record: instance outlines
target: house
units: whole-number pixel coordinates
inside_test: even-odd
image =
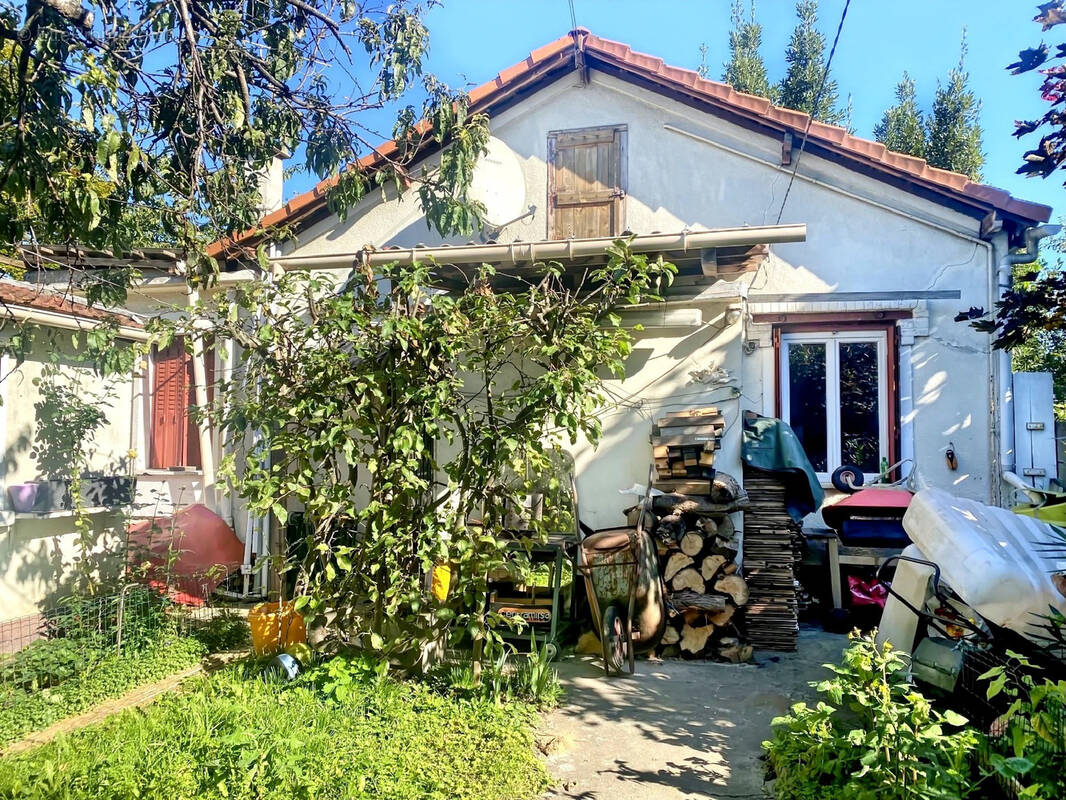
[[[624,231],[637,234],[634,245],[678,262],[682,274],[661,306],[640,311],[641,331],[624,380],[612,383],[612,395],[626,399],[605,412],[605,436],[598,449],[578,447],[575,454],[584,520],[595,528],[618,523],[624,501],[616,491],[648,476],[650,420],[664,410],[715,404],[725,415],[726,435],[715,465],[740,475],[740,414],[746,409],[785,419],[795,429],[824,484],[840,464],[856,463],[869,475],[902,460],[926,483],[986,502],[1006,502],[1001,472],[1014,469],[1014,426],[1009,356],[991,351],[989,337],[953,320],[960,309],[993,304],[1021,247],[1032,257],[1052,211],[817,121],[579,29],[539,49],[470,93],[472,109],[489,115],[492,138],[473,187],[490,210],[482,245],[431,238],[413,193],[368,196],[341,221],[326,208],[327,181],[264,217],[264,227],[282,224],[296,228],[295,240],[279,244],[281,266],[346,270],[364,250],[370,262],[433,257],[440,263],[586,259]],[[251,231],[215,249],[222,256],[260,239]],[[394,145],[386,143],[364,161],[367,167]]]
[[[678,263],[681,273],[663,303],[631,311],[627,324],[642,323],[624,380],[609,382],[618,404],[603,410],[605,435],[598,448],[574,447],[582,519],[594,528],[617,525],[626,500],[617,490],[648,478],[651,423],[661,412],[714,405],[725,415],[725,431],[716,467],[741,477],[741,414],[748,410],[789,421],[826,486],[835,467],[854,462],[870,475],[900,460],[925,483],[986,502],[1009,502],[1000,474],[1015,469],[1013,394],[1009,357],[991,350],[989,337],[953,319],[962,308],[991,306],[1009,277],[1010,263],[1034,256],[1052,209],[1020,199],[788,110],[578,28],[537,50],[470,93],[472,110],[489,116],[492,139],[475,177],[474,191],[489,209],[480,244],[441,238],[427,228],[414,189],[369,194],[341,220],[327,208],[328,180],[265,215],[261,227],[215,245],[212,253],[228,264],[219,285],[256,278],[241,265],[244,248],[263,241],[265,229],[284,224],[296,237],[273,245],[275,267],[348,271],[353,264],[433,258],[443,267],[484,262],[520,267],[541,260],[589,263],[617,236],[634,233],[633,247]],[[205,422],[197,431],[165,422],[165,375],[180,373],[202,401],[211,372],[233,361],[218,354],[188,354],[181,348],[153,352],[144,385],[149,462],[144,469],[188,468],[202,494],[234,527],[250,552],[262,552],[270,540],[269,522],[244,515],[238,502],[214,498],[213,466],[220,454],[218,437]],[[174,260],[147,266],[130,307],[141,313],[164,313],[194,298]],[[360,164],[369,169],[396,146],[386,142]],[[423,163],[432,169],[436,154],[427,148]]]

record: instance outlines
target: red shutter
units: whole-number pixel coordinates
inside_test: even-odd
[[[183,339],[175,338],[165,349],[153,349],[154,375],[152,389],[152,419],[150,457],[149,468],[162,469],[184,465],[189,385],[188,375],[190,362],[185,352]]]

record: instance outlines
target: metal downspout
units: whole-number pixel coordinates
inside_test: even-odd
[[[1016,433],[1014,423],[1013,375],[1010,351],[1001,348],[998,352],[997,365],[997,394],[999,409],[1000,438],[999,457],[1001,473],[1014,473],[1016,469]],[[1000,259],[996,272],[997,295],[999,301],[1012,286],[1012,269],[1014,265],[1032,263],[1039,257],[1040,240],[1057,234],[1062,230],[1060,225],[1045,224],[1037,227],[1028,228],[1025,233],[1025,249],[1015,253],[1006,252]]]

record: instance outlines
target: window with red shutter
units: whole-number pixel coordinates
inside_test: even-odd
[[[151,405],[152,409],[149,468],[166,469],[177,467],[201,468],[198,427],[188,413],[195,404],[195,388],[191,355],[186,352],[184,339],[177,337],[165,348],[153,348],[154,375],[152,385]],[[205,358],[208,387],[213,383],[213,357]]]

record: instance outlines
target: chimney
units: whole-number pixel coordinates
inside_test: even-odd
[[[281,208],[283,204],[284,161],[290,154],[284,150],[275,155],[267,165],[259,171],[259,187],[260,201],[258,206],[261,218]]]

